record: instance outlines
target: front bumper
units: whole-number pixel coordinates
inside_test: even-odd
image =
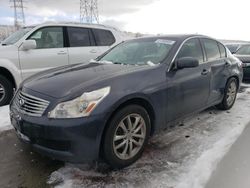
[[[99,156],[99,151],[102,133],[104,126],[104,117],[100,116],[95,116],[83,118],[73,119],[49,119],[46,117],[33,117],[22,114],[16,109],[12,106],[10,109],[11,122],[15,129],[19,138],[26,143],[31,144],[35,151],[52,158],[64,161],[73,162],[83,162],[97,160]]]

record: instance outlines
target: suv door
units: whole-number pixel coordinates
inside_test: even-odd
[[[217,102],[220,101],[223,96],[224,89],[226,82],[227,77],[223,76],[228,74],[229,68],[231,63],[227,60],[226,55],[226,50],[224,46],[215,40],[204,38],[205,39],[201,39],[202,44],[204,47],[205,52],[206,56],[206,64],[208,64],[211,68],[211,76],[210,91],[210,95],[208,101],[209,105]]]
[[[63,29],[64,28],[55,26],[51,27],[47,27],[41,28],[36,31],[27,38],[28,39],[32,39],[36,41],[37,45],[36,49],[34,49],[26,51],[22,50],[22,45],[19,49],[19,55],[20,63],[22,74],[23,79],[24,79],[30,76],[35,73],[51,68],[66,65],[68,64],[68,53],[67,48],[64,48],[64,44]]]
[[[209,95],[209,91],[210,75],[209,67],[204,61],[204,56],[199,39],[197,38],[193,38],[185,42],[177,55],[176,59],[184,57],[191,57],[195,58],[199,60],[199,65],[198,67],[179,69],[172,69],[170,72],[170,77],[171,83],[169,83],[170,87],[168,93],[168,98],[167,120],[168,122],[176,119],[184,115],[188,114],[206,107],[207,101]]]
[[[68,39],[68,46],[69,58],[69,62],[70,64],[81,63],[87,63],[90,61],[88,60],[94,59],[101,54],[98,48],[95,44],[95,43],[91,30],[87,28],[77,27],[67,27]]]

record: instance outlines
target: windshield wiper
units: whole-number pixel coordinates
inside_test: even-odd
[[[5,43],[1,43],[2,46],[7,46],[7,44]]]

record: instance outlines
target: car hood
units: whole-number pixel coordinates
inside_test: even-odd
[[[248,63],[246,62],[250,63],[250,55],[238,55],[236,54],[234,55],[244,63]]]
[[[151,68],[147,66],[118,65],[113,64],[89,63],[84,65],[80,64],[61,67],[42,72],[35,75],[25,80],[21,87],[24,87],[43,94],[56,98],[62,98],[75,92],[81,91],[88,87],[90,87],[101,82],[109,80],[108,84],[111,84],[111,80],[117,77],[141,70]]]

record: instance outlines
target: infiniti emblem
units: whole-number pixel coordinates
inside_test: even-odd
[[[19,105],[22,107],[25,103],[26,102],[22,99],[19,100]]]

